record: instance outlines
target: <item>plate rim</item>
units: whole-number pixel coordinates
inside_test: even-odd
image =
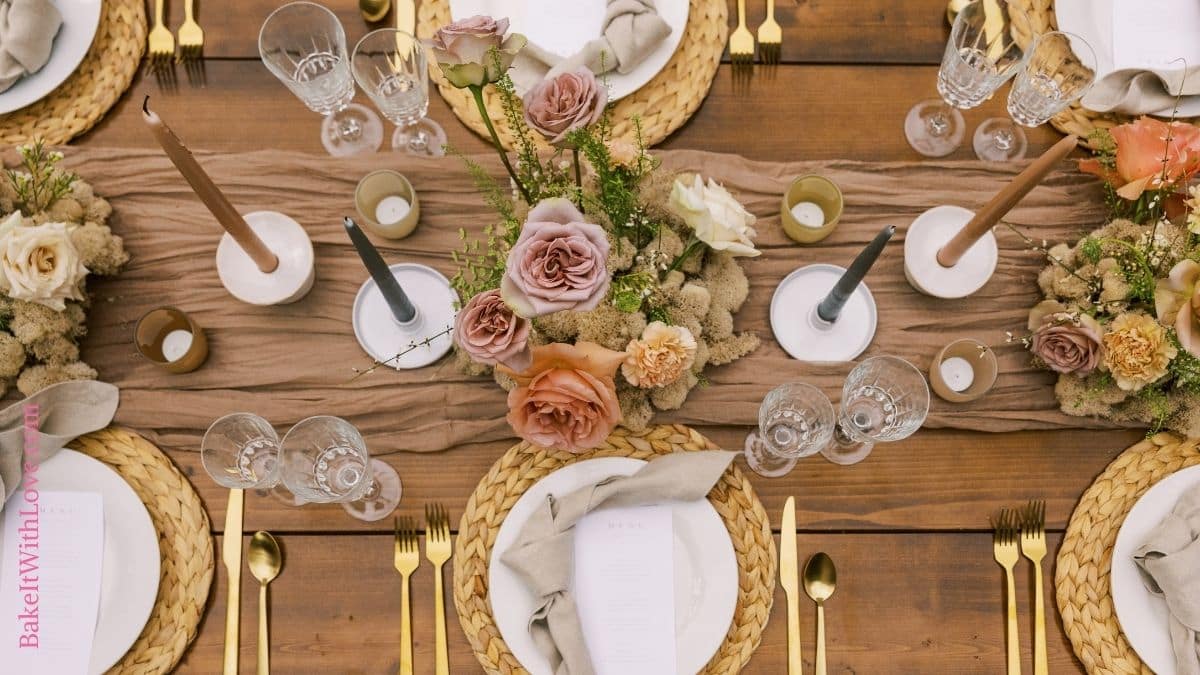
[[[68,7],[62,7],[63,0],[54,0],[55,4],[60,10],[63,22],[53,40],[50,57],[41,69],[20,79],[7,90],[0,93],[0,115],[12,113],[30,106],[42,100],[52,93],[77,71],[89,52],[99,32],[99,28],[104,12],[104,0],[95,0],[94,4],[95,10],[94,14],[82,15],[87,23],[80,22],[80,29],[87,25],[86,31],[90,33],[85,45],[68,69],[65,64],[62,77],[51,85],[49,79],[43,86],[45,90],[38,93],[19,96],[13,94],[21,93],[19,87],[28,84],[29,80],[40,75],[50,66],[54,59],[54,52],[58,45],[58,41],[68,20],[74,21],[80,18],[80,14],[67,11],[72,8],[93,6],[93,3],[82,0],[77,0]],[[6,103],[6,98],[15,99],[16,103]]]

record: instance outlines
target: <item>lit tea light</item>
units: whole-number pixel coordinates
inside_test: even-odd
[[[792,215],[796,222],[805,227],[816,229],[823,227],[826,223],[824,210],[817,204],[810,201],[802,201],[793,205],[790,210]]]
[[[939,369],[943,379],[951,390],[957,392],[962,392],[968,389],[974,381],[974,370],[969,361],[961,357],[950,357],[941,362]]]
[[[980,398],[992,389],[997,379],[999,367],[996,355],[987,345],[977,340],[966,338],[951,341],[935,355],[929,370],[930,388],[941,398],[952,403],[964,403]]]
[[[173,307],[160,307],[147,312],[138,322],[135,329],[135,345],[142,356],[172,373],[187,373],[195,370],[203,364],[208,354],[207,340],[202,328],[187,314]]]
[[[382,225],[392,225],[401,221],[410,212],[410,204],[405,198],[395,195],[382,198],[377,205],[375,211],[375,220]]]
[[[166,360],[172,362],[177,361],[184,357],[193,344],[194,336],[189,330],[177,329],[167,334],[162,340],[161,351]]]

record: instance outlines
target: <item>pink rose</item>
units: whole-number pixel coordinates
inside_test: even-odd
[[[567,134],[574,130],[588,127],[599,121],[603,114],[607,100],[607,91],[597,80],[594,74],[587,67],[581,67],[573,72],[564,72],[552,78],[544,79],[524,95],[524,113],[527,124],[542,135],[552,144],[559,145],[565,143]]]
[[[463,88],[471,86],[480,87],[499,80],[509,68],[518,52],[526,45],[526,37],[517,33],[504,38],[510,24],[507,18],[495,19],[482,15],[476,15],[453,22],[439,29],[426,44],[432,48],[435,58],[447,79],[456,87]],[[490,53],[496,49],[495,57]],[[498,56],[499,70],[496,62]]]
[[[1055,372],[1083,376],[1095,370],[1100,363],[1102,347],[1099,327],[1090,316],[1081,314],[1077,316],[1065,312],[1046,315],[1032,335],[1030,351]]]
[[[457,314],[454,327],[454,338],[459,347],[474,361],[489,365],[505,364],[518,371],[528,368],[531,358],[527,343],[530,332],[530,324],[528,320],[515,315],[502,299],[499,290],[491,290],[476,294]]]
[[[568,199],[556,198],[541,201],[529,213],[518,240],[509,253],[500,291],[505,301],[520,316],[530,318],[565,310],[588,311],[595,309],[607,294],[610,278],[606,265],[610,246],[605,232],[600,226],[584,221],[584,217]]]

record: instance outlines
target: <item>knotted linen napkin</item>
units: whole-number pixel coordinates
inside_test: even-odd
[[[692,501],[704,498],[718,481],[736,455],[726,451],[700,451],[669,454],[653,459],[631,476],[611,476],[593,485],[585,486],[559,499],[552,495],[533,513],[501,560],[520,575],[538,600],[528,626],[534,643],[549,662],[555,675],[593,675],[594,671],[586,646],[574,600],[568,590],[573,569],[574,526],[585,514],[603,507],[628,507],[671,501]]]
[[[1142,574],[1144,583],[1151,592],[1164,598],[1169,609],[1170,636],[1177,665],[1178,675],[1200,675],[1200,485],[1193,487],[1180,498],[1173,510],[1148,536],[1145,542],[1134,552],[1134,558]]]
[[[529,42],[523,52],[550,69],[546,77],[553,77],[564,72],[573,72],[583,65],[597,75],[613,70],[623,74],[630,72],[656,48],[671,32],[671,28],[659,15],[653,0],[608,0],[606,12],[600,37],[589,41],[575,54],[564,59]]]
[[[1188,96],[1200,95],[1200,64],[1191,64],[1186,69],[1160,72],[1135,69],[1129,69],[1114,71],[1099,79],[1086,97],[1086,107],[1099,112],[1116,112],[1133,115],[1145,114],[1170,109],[1174,106],[1177,94]]]
[[[0,0],[0,92],[5,91],[23,77],[41,69],[49,59],[54,38],[62,22],[61,13],[50,0]]]
[[[37,405],[37,461],[47,460],[65,445],[78,436],[103,428],[111,422],[119,402],[119,389],[113,385],[96,381],[67,381],[50,386],[0,411],[0,488],[5,500],[21,485],[26,447],[26,406]]]

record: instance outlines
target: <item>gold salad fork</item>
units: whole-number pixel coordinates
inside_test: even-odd
[[[451,556],[451,548],[448,516],[444,508],[439,504],[426,505],[426,558],[435,566],[435,675],[449,675],[442,567]]]
[[[1014,574],[1014,568],[1019,559],[1018,539],[1020,534],[1016,513],[1008,508],[1001,510],[999,517],[994,523],[994,559],[1005,570],[1006,580],[1007,619],[1006,623],[1007,675],[1020,675],[1021,669],[1017,627],[1017,613]]]
[[[757,36],[760,58],[764,64],[776,65],[780,62],[781,54],[782,30],[775,18],[775,0],[767,0],[767,16],[764,22],[758,27]]]
[[[735,68],[753,66],[754,50],[754,38],[746,24],[746,17],[745,0],[738,0],[738,26],[730,36],[729,45],[730,58]]]
[[[410,577],[419,565],[420,556],[418,546],[416,525],[411,517],[395,518],[394,523],[395,538],[394,543],[394,567],[402,577],[399,675],[414,675],[410,589]]]
[[[194,0],[185,0],[185,20],[178,32],[180,55],[180,59],[184,62],[189,81],[194,85],[202,83],[204,78],[202,57],[204,42],[204,36],[203,31],[194,17]]]
[[[1034,675],[1048,675],[1048,668],[1042,570],[1042,561],[1047,552],[1045,533],[1045,501],[1030,501],[1023,511],[1021,530],[1021,549],[1024,556],[1030,560],[1035,569],[1035,604]]]
[[[164,24],[163,16],[165,0],[155,0],[155,24],[148,37],[149,55],[149,61],[161,88],[171,88],[174,83],[174,71],[172,65],[175,49],[174,37],[168,28]]]

